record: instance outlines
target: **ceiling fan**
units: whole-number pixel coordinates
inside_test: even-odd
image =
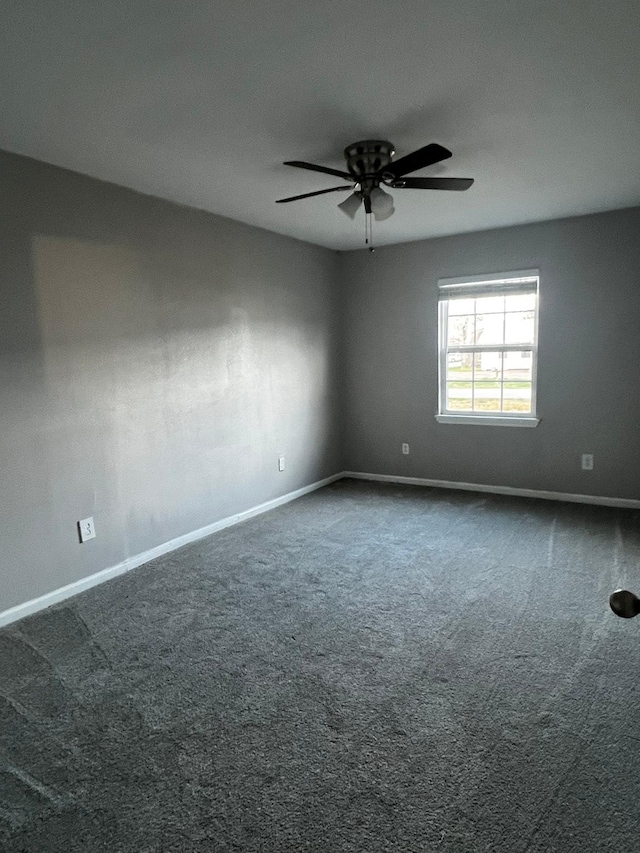
[[[395,152],[391,143],[383,140],[366,140],[350,144],[344,151],[348,172],[301,161],[288,161],[283,164],[342,178],[350,183],[331,188],[280,199],[276,203],[285,203],[333,192],[352,190],[352,194],[337,206],[352,220],[363,203],[366,214],[372,214],[377,221],[384,220],[394,214],[393,197],[383,190],[381,185],[396,189],[417,189],[462,191],[468,189],[474,181],[468,178],[428,177],[406,178],[405,175],[435,164],[452,156],[452,152],[440,145],[432,143],[393,161]]]

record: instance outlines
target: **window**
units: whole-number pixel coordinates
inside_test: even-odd
[[[523,426],[536,426],[536,382],[539,273],[536,269],[493,276],[474,276],[465,278],[440,280],[439,285],[439,407],[437,420],[443,423],[466,423]]]

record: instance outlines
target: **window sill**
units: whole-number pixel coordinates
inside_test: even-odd
[[[440,414],[435,416],[438,423],[453,424],[461,424],[501,426],[533,428],[539,424],[540,419],[535,417],[484,416],[461,414]]]

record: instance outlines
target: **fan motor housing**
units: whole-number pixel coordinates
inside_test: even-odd
[[[389,164],[395,152],[391,143],[383,140],[364,140],[345,147],[344,154],[349,172],[357,178],[371,177],[375,175],[383,168]]]

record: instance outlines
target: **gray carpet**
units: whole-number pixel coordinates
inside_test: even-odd
[[[608,594],[620,584],[640,591],[638,512],[444,491],[343,481],[166,557],[0,632],[0,850],[68,853],[172,851],[472,853],[561,853],[640,850],[640,620],[622,621],[608,611]]]

